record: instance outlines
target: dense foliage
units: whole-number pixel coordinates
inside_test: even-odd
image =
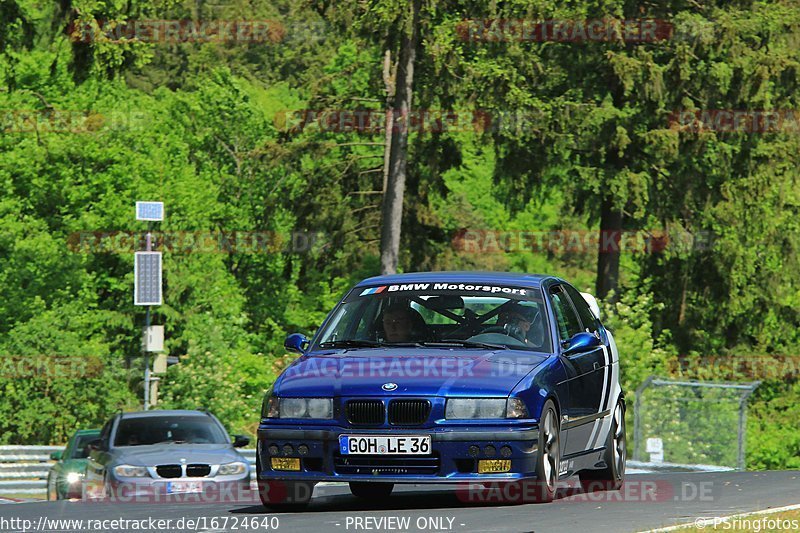
[[[147,226],[132,219],[135,199],[164,200],[168,217],[157,229],[174,238],[165,252],[165,303],[153,312],[154,323],[166,325],[167,353],[181,358],[161,380],[160,406],[210,408],[234,431],[254,432],[261,395],[287,361],[281,342],[288,331],[312,332],[349,284],[378,271],[384,132],[379,128],[356,132],[311,119],[308,110],[382,113],[386,100],[385,51],[394,61],[408,18],[407,2],[230,1],[214,5],[177,0],[64,1],[0,0],[0,354],[0,443],[60,443],[77,427],[97,426],[113,412],[142,405],[140,331],[145,313],[132,304],[133,251]],[[622,248],[618,282],[603,306],[624,358],[623,385],[630,392],[651,373],[714,380],[763,380],[751,403],[748,464],[752,468],[800,467],[798,355],[800,348],[800,207],[798,130],[724,131],[677,124],[673,114],[683,110],[776,110],[796,114],[800,63],[800,6],[788,1],[631,2],[619,0],[474,2],[422,1],[413,101],[415,108],[458,115],[458,126],[411,131],[401,253],[402,270],[481,269],[556,273],[593,292],[596,284],[598,231],[615,212],[624,231],[649,238]],[[604,18],[661,20],[673,28],[667,38],[651,42],[546,42],[465,34],[465,20],[592,20]],[[99,27],[148,20],[270,20],[269,39],[217,42],[133,39],[99,33]],[[242,239],[235,247],[193,243],[189,235],[219,238],[233,231]],[[482,236],[479,250],[463,244],[464,233]],[[544,239],[538,246],[517,238],[526,231]],[[759,365],[736,365],[737,358],[759,355]],[[75,28],[95,28],[94,39],[76,37]],[[710,355],[726,364],[709,367],[702,360]]]

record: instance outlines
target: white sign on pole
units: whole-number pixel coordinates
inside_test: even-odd
[[[647,438],[646,443],[646,453],[656,453],[663,452],[663,442],[661,438]]]
[[[136,220],[153,221],[162,221],[164,218],[164,206],[163,202],[158,202],[136,201]]]
[[[146,352],[164,352],[164,325],[151,325],[151,326],[144,328],[143,345]]]
[[[134,302],[134,305],[162,305],[162,257],[161,252],[135,252]]]
[[[662,463],[664,458],[663,447],[663,440],[660,438],[647,438],[646,443],[646,451],[649,455],[650,461],[652,463]]]
[[[653,463],[663,463],[663,459],[664,457],[663,452],[658,452],[656,453],[651,453],[649,454],[650,462]]]

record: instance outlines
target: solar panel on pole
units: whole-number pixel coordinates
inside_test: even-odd
[[[163,221],[164,217],[164,207],[163,202],[136,201],[136,220],[153,221]]]
[[[135,252],[135,259],[134,300],[134,305],[162,305],[162,257],[161,252]]]

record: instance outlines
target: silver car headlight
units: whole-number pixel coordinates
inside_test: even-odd
[[[146,477],[149,475],[146,467],[141,466],[123,465],[119,465],[114,468],[114,472],[117,476],[122,477]]]
[[[217,474],[225,476],[230,475],[236,475],[246,473],[248,468],[246,464],[242,462],[233,462],[221,465],[220,464]]]
[[[333,416],[333,400],[330,398],[281,398],[279,402],[279,418],[298,418],[321,419],[331,419]]]
[[[81,481],[84,475],[78,472],[69,472],[66,476],[66,480],[68,484],[72,485],[77,483]]]
[[[493,419],[516,418],[527,418],[527,410],[522,400],[515,398],[452,398],[447,400],[445,414],[445,419]]]

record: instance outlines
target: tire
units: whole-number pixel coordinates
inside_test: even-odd
[[[389,497],[395,484],[392,483],[372,482],[350,482],[349,485],[351,492],[356,497],[371,501],[378,501]]]
[[[553,400],[547,400],[543,407],[539,425],[539,452],[536,464],[537,486],[534,492],[535,501],[542,503],[550,503],[554,498],[556,493],[560,460],[560,424]]]
[[[619,490],[624,482],[625,468],[625,463],[627,456],[627,447],[625,429],[625,409],[623,401],[618,401],[614,409],[611,427],[607,436],[605,450],[603,457],[606,467],[600,470],[592,470],[581,472],[579,475],[582,487],[585,492]]]

